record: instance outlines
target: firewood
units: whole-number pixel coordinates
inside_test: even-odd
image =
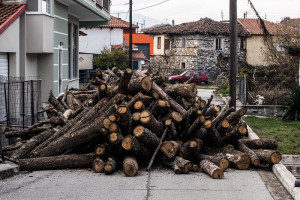
[[[221,168],[220,168],[210,161],[208,160],[203,160],[200,162],[200,166],[202,170],[213,178],[216,179],[222,179],[224,175],[224,174]]]
[[[128,90],[131,94],[135,94],[139,92],[145,92],[145,93],[149,92],[152,88],[152,81],[149,76],[144,76],[146,77],[132,77],[128,85]]]
[[[123,171],[125,175],[129,177],[133,177],[137,175],[138,171],[138,165],[137,160],[133,157],[125,157],[123,163]]]
[[[116,132],[114,132],[110,134],[109,137],[109,141],[113,144],[117,145],[122,143],[122,141],[124,138],[125,137],[121,134]]]
[[[124,71],[124,73],[118,85],[117,93],[120,93],[125,94],[127,91],[128,85],[131,79],[132,75],[132,69],[130,68],[126,68]]]
[[[150,156],[151,152],[149,148],[142,143],[136,138],[130,135],[128,135],[123,139],[122,144],[122,146],[125,150],[130,151],[136,154],[137,155],[146,156],[146,157]]]
[[[117,107],[116,114],[118,118],[118,125],[123,135],[125,136],[131,133],[132,129],[132,120],[131,113],[127,105],[120,105]]]
[[[20,148],[15,151],[11,157],[11,158],[16,159],[24,158],[34,147],[40,144],[51,136],[54,132],[54,130],[53,129],[49,129],[41,133],[40,134],[33,137],[29,140]]]
[[[121,133],[120,129],[119,128],[118,123],[114,122],[111,122],[108,128],[109,133]]]
[[[168,85],[168,86],[164,88],[164,90],[168,95],[173,96],[179,96],[185,98],[191,98],[195,97],[195,95],[194,90],[195,86],[191,84],[176,84],[174,85]]]
[[[172,120],[173,119],[168,119],[166,120],[165,121],[165,125],[167,128],[167,139],[170,140],[176,139],[178,135],[176,128]]]
[[[108,118],[111,122],[115,122],[117,120],[117,116],[115,114],[111,114]]]
[[[137,112],[141,112],[145,110],[145,107],[142,101],[139,101],[135,102],[135,103],[133,107],[134,107],[134,111]]]
[[[54,106],[55,109],[63,113],[65,112],[65,110],[63,106],[61,104],[55,97],[53,94],[52,89],[50,92],[49,98],[48,100],[50,104]]]
[[[117,166],[116,161],[114,158],[110,157],[104,165],[104,170],[105,174],[112,174],[116,169],[116,164]]]
[[[164,113],[164,110],[165,112],[167,108],[167,104],[165,100],[162,100],[158,99],[149,110],[152,114],[153,116],[157,117]]]
[[[134,136],[140,140],[140,141],[144,143],[150,147],[157,147],[159,143],[159,139],[156,135],[146,128],[140,125],[138,126],[136,126],[133,131]]]
[[[99,158],[97,158],[93,161],[92,165],[93,171],[97,173],[102,173],[104,170],[104,166],[105,164],[103,160]]]
[[[165,141],[161,146],[160,150],[161,150],[166,157],[169,158],[169,159],[174,157],[177,153],[180,148],[181,144],[175,141]]]
[[[220,112],[219,108],[215,105],[213,103],[207,110],[205,114],[206,117],[216,117]]]
[[[194,154],[195,154],[195,155],[200,153],[202,149],[203,145],[203,141],[199,138],[196,138],[189,140],[188,145],[190,151]]]
[[[230,165],[230,162],[229,161],[225,156],[219,155],[210,155],[202,154],[198,154],[197,156],[198,162],[202,161],[203,160],[208,160],[220,167],[224,172]]]
[[[274,151],[263,149],[259,149],[257,150],[253,150],[258,157],[260,161],[260,163],[265,164],[271,164],[271,165],[279,163],[281,160],[281,155],[278,151]]]
[[[163,126],[161,122],[157,121],[149,111],[146,110],[142,112],[140,116],[140,122],[147,128],[157,134],[161,133],[163,129]]]
[[[203,111],[203,115],[205,115],[208,109],[209,108],[211,103],[213,99],[213,95],[211,95],[211,96],[207,101],[205,105],[205,106],[202,111]]]
[[[88,168],[92,166],[93,161],[96,157],[97,156],[93,153],[89,154],[85,154],[79,155],[74,154],[55,156],[47,157],[31,158],[23,159],[19,159],[19,167],[20,171],[24,171],[43,170],[59,169],[76,168]]]
[[[193,167],[193,163],[192,165],[191,161],[187,160],[177,156],[176,158],[175,156],[174,165],[178,166],[179,170],[184,174],[188,174],[192,169]]]
[[[153,163],[160,148],[165,137],[167,133],[167,129],[165,129],[161,137],[158,145],[155,150],[149,163],[147,167],[147,171],[148,171],[150,170]]]
[[[239,119],[246,114],[247,110],[248,109],[244,107],[236,111],[229,114],[225,119],[234,126],[235,125],[237,124],[232,124],[234,121],[238,121],[239,123]]]
[[[188,138],[193,137],[193,132],[198,129],[201,128],[205,121],[205,116],[201,115],[199,116],[198,116],[189,128],[184,137],[184,138]]]
[[[158,93],[160,97],[169,102],[172,107],[181,114],[184,115],[186,114],[186,110],[175,101],[168,95],[154,82],[152,86],[153,90],[157,92]],[[142,77],[147,76],[144,73],[138,70],[133,74],[138,77]]]
[[[192,170],[190,171],[195,172],[199,172],[200,170],[200,169],[199,165],[193,164]]]
[[[276,140],[272,139],[256,139],[252,140],[248,139],[240,139],[240,142],[244,143],[248,148],[255,149],[277,149],[278,147],[278,142]]]
[[[237,149],[246,154],[251,158],[251,162],[253,166],[258,166],[260,164],[260,160],[256,153],[249,148],[243,143],[238,140],[237,140],[235,144],[236,144]]]

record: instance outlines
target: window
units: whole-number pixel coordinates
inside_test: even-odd
[[[216,50],[221,50],[222,49],[221,42],[222,41],[221,38],[216,38]]]
[[[77,68],[78,64],[78,25],[74,25],[73,28],[73,46],[72,44],[73,50],[72,48],[73,52],[73,78],[77,78],[78,76],[78,66]]]
[[[72,27],[71,25],[73,24],[69,23],[68,24],[68,79],[70,80],[72,79],[71,66],[71,62],[72,64],[71,59],[72,58],[71,54],[72,56],[71,51],[72,53],[71,49],[72,50],[71,46],[72,36],[71,31]]]
[[[157,49],[161,49],[161,37],[158,37],[157,42]]]
[[[201,77],[202,75],[198,72],[194,72],[194,75],[198,76],[196,77]]]
[[[165,50],[170,50],[170,39],[165,39],[164,46]]]
[[[182,40],[182,48],[185,48],[186,46],[186,38],[183,37]]]
[[[184,69],[185,69],[185,62],[182,62],[181,64],[181,68]]]
[[[42,0],[42,13],[51,15],[51,9],[52,11],[51,6],[51,0]]]
[[[185,77],[189,77],[193,76],[193,72],[189,72],[189,71],[184,74]]]
[[[246,42],[245,38],[241,38],[240,45],[240,49],[245,49],[246,47],[246,43],[244,42]]]

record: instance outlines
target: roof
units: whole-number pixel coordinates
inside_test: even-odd
[[[79,31],[79,36],[87,36],[87,34],[85,32],[81,31]]]
[[[146,59],[146,58],[143,52],[141,51],[133,51],[132,54],[134,59]]]
[[[17,19],[20,15],[24,13],[26,9],[26,5],[0,5],[0,34],[1,34]]]
[[[119,18],[117,18],[113,16],[112,15],[108,25],[102,25],[94,26],[92,27],[103,28],[128,28],[130,27],[130,23]],[[135,28],[139,28],[139,26],[132,24],[132,27]]]
[[[258,19],[238,19],[238,23],[242,25],[251,35],[262,35],[264,34],[263,31],[260,20]],[[271,34],[274,34],[277,28],[277,25],[274,23],[264,20],[264,23],[268,32]]]
[[[149,30],[145,30],[145,32],[143,33],[156,35],[159,34],[170,34],[179,35],[192,34],[213,35],[229,35],[230,33],[230,24],[228,23],[222,22],[218,22],[208,18],[204,18],[197,21],[187,23],[179,24],[179,25],[160,28],[156,28]],[[249,35],[247,31],[241,26],[238,26],[238,35],[242,36],[246,36]]]
[[[157,24],[146,28],[142,29],[142,31],[151,30],[156,28],[160,28],[172,26],[170,24],[166,24],[160,23],[162,24]]]

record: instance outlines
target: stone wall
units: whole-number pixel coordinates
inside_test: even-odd
[[[169,54],[165,55],[153,55],[151,58],[151,69],[154,71],[160,70],[171,75],[184,71],[188,69],[198,70],[202,71],[212,78],[223,72],[228,73],[229,69],[230,42],[228,36],[214,36],[192,35],[179,35],[177,36],[170,36],[171,48]],[[238,48],[238,57],[240,61],[245,61],[246,57],[246,51]],[[222,40],[221,47],[222,45],[222,50],[216,50],[216,38],[221,38]],[[183,37],[185,40],[185,47],[182,47]]]

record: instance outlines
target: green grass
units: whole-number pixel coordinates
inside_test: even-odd
[[[251,116],[247,117],[243,117],[246,122],[260,138],[264,139],[276,139],[278,142],[278,151],[282,154],[287,154],[300,155],[300,122],[298,121],[285,121],[279,118],[259,118]]]

